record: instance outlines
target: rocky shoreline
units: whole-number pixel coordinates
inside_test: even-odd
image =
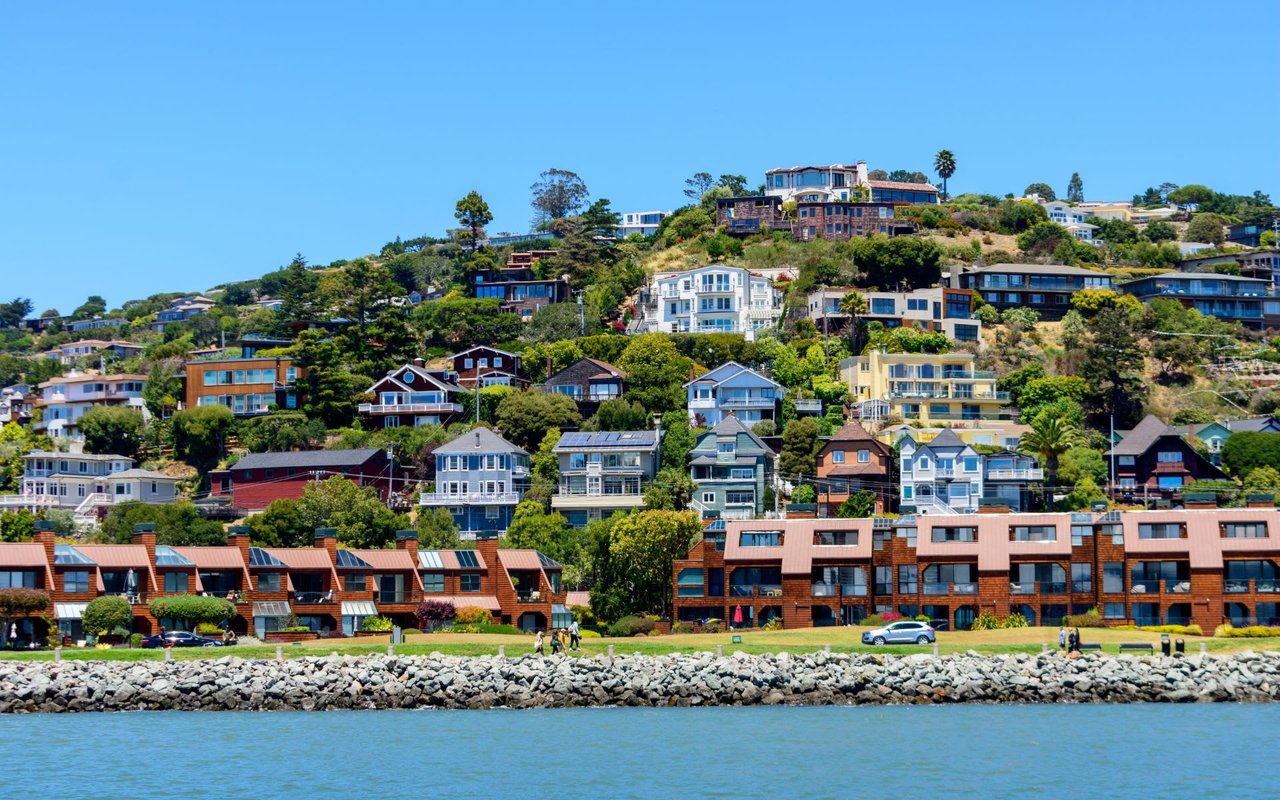
[[[1280,652],[1246,653],[1220,657],[1119,657],[1090,655],[1074,660],[1055,655],[896,655],[819,653],[810,654],[629,656],[582,658],[403,656],[335,656],[274,661],[233,658],[179,662],[0,662],[0,713],[162,710],[295,710],[433,708],[462,709],[609,706],[812,705],[865,705],[961,703],[1271,702],[1280,699]]]

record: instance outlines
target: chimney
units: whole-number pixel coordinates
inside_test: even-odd
[[[1268,493],[1258,493],[1256,494],[1248,494],[1246,500],[1248,508],[1256,508],[1275,509],[1275,498],[1274,494]]]
[[[146,548],[148,564],[154,567],[156,563],[155,557],[156,545],[156,525],[153,523],[138,523],[134,525],[132,540],[135,545],[141,545]]]
[[[236,547],[240,552],[244,566],[247,570],[250,562],[250,538],[248,526],[238,525],[229,528],[227,535],[227,545]]]
[[[483,560],[484,560],[490,576],[496,576],[498,568],[497,552],[498,548],[498,538],[496,532],[477,532],[476,537],[476,551],[480,553]]]
[[[336,555],[337,549],[335,528],[315,528],[314,543],[315,547],[325,549],[329,555],[330,563],[336,565]]]
[[[421,357],[415,357],[413,360],[413,364],[418,367],[423,368],[426,364],[425,360]]]
[[[552,377],[553,371],[552,373],[553,366],[553,360],[551,356],[547,356],[546,359],[545,370],[546,378]]]
[[[32,540],[44,546],[47,564],[51,566],[55,563],[55,539],[56,535],[55,526],[50,520],[36,520],[33,525]]]
[[[416,569],[417,565],[418,536],[416,530],[410,529],[398,530],[395,535],[395,546],[397,550],[407,551]]]

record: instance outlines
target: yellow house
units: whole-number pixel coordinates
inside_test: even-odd
[[[849,388],[861,420],[910,420],[926,423],[933,421],[968,421],[1010,419],[1015,415],[1003,408],[1008,403],[1008,393],[997,391],[995,373],[974,370],[975,355],[966,353],[935,354],[913,353],[885,353],[874,351],[867,355],[846,359],[840,362],[841,376]]]
[[[1030,426],[1011,421],[990,421],[986,422],[956,423],[943,427],[918,427],[904,423],[887,425],[874,434],[878,440],[892,447],[908,435],[919,444],[927,444],[945,430],[950,430],[960,438],[965,444],[976,447],[982,445],[998,447],[1013,450],[1018,448],[1022,436],[1030,430]]]

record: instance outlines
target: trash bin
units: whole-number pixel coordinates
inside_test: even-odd
[[[1170,638],[1168,634],[1161,634],[1161,650],[1164,656],[1169,656],[1171,653]]]
[[[1175,641],[1175,649],[1177,653],[1185,653],[1185,640],[1180,638]]]

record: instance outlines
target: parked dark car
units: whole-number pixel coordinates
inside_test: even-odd
[[[895,622],[883,627],[863,632],[861,639],[864,644],[882,645],[888,643],[908,643],[925,644],[935,642],[936,638],[934,629],[925,623],[921,622],[908,620]]]
[[[158,634],[147,637],[142,642],[142,648],[173,647],[220,647],[224,645],[220,640],[202,637],[190,632],[180,631],[169,631],[162,635]]]

